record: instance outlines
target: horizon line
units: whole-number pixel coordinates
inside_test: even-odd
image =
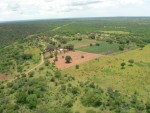
[[[40,21],[44,20],[42,21],[47,20],[65,20],[69,19],[67,20],[72,19],[86,19],[90,18],[88,19],[92,18],[90,19],[94,18],[92,19],[97,18],[150,18],[150,16],[105,16],[101,17],[73,17],[59,18],[47,18],[39,19],[41,18],[37,19],[39,18],[35,19],[25,19],[11,20],[1,21],[0,19],[0,23],[6,23],[17,22],[21,22],[30,21],[28,22],[33,21]]]

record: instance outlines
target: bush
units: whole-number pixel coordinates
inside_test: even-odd
[[[11,88],[13,85],[13,83],[11,82],[9,83],[7,83],[7,87]]]
[[[44,67],[40,67],[39,70],[44,70]]]
[[[78,37],[78,41],[82,41],[82,40],[81,36],[79,39]]]
[[[127,61],[130,63],[130,66],[133,66],[134,61],[135,60],[131,59]]]
[[[95,34],[91,33],[89,36],[90,39],[95,39]]]
[[[119,50],[123,51],[125,47],[124,45],[120,45],[119,48]]]
[[[150,102],[149,100],[146,104],[146,109],[147,113],[150,113]]]
[[[82,58],[84,58],[83,54],[81,57]]]
[[[33,71],[27,74],[31,77],[33,77],[34,73]]]
[[[121,65],[122,69],[126,68],[124,66],[127,64],[123,62],[119,65]]]
[[[36,108],[37,104],[37,95],[35,94],[31,94],[33,95],[29,95],[26,100],[27,100],[27,104],[30,109]]]
[[[112,44],[113,42],[113,40],[111,39],[107,39],[106,42],[109,42],[107,43]]]
[[[94,44],[97,46],[100,46],[100,44],[98,43]]]
[[[45,62],[45,66],[49,66],[50,64],[49,60],[46,60]]]
[[[55,57],[54,56],[51,52],[50,57],[51,58]]]
[[[58,78],[62,77],[61,76],[61,72],[57,70],[55,73],[55,77]]]
[[[26,103],[26,99],[27,95],[26,92],[18,92],[16,95],[17,104],[18,103],[25,104]]]
[[[70,44],[66,46],[63,48],[70,50],[70,51],[74,50],[74,45]]]
[[[92,42],[91,44],[90,42],[90,46],[93,46]]]
[[[86,94],[81,97],[81,102],[84,106],[91,107],[98,107],[102,105],[102,103],[101,94],[93,91],[92,92],[88,91]]]
[[[79,65],[76,65],[76,69],[79,69]]]

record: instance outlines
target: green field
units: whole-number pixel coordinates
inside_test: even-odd
[[[65,70],[63,70],[63,73],[66,73],[77,78],[78,79],[85,81],[87,79],[97,83],[100,86],[107,89],[109,87],[111,87],[120,91],[124,94],[131,95],[135,92],[137,92],[139,97],[145,100],[149,99],[150,97],[150,87],[149,83],[150,79],[149,73],[150,75],[150,45],[148,45],[142,50],[138,49],[130,51],[120,54],[110,57],[105,56],[101,57],[98,59],[81,64],[79,70],[75,69],[75,67],[69,68]],[[129,66],[130,63],[127,61],[130,59],[134,59],[135,63],[134,62],[133,66]],[[125,62],[126,64],[125,69],[121,69],[120,63]]]
[[[86,39],[82,39],[82,41],[78,41],[76,40],[68,42],[68,44],[73,44],[75,48],[76,49],[90,45],[90,43],[95,43],[97,41],[95,40],[91,40],[84,38]]]
[[[96,53],[107,54],[111,54],[119,51],[119,44],[114,44],[116,43],[110,44],[106,42],[100,42],[99,44],[101,45],[97,46],[96,45],[83,47],[76,49],[78,50],[91,53]]]

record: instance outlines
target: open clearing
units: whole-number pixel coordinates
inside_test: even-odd
[[[56,63],[56,67],[60,69],[63,69],[68,68],[75,65],[80,64],[87,61],[97,58],[103,55],[90,53],[78,51],[69,51],[71,52],[64,53],[59,55],[58,57],[58,61]],[[65,56],[71,56],[72,60],[71,63],[66,63],[65,60]],[[53,58],[49,60],[52,62],[54,62],[54,58]],[[84,56],[84,58],[81,58],[81,56]],[[64,58],[61,57],[64,56]]]
[[[0,73],[0,81],[6,80],[7,79],[6,75],[1,75]]]

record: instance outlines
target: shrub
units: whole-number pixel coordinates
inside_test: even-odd
[[[51,52],[50,57],[51,58],[55,57],[54,56]]]
[[[81,57],[82,58],[84,58],[83,54]]]
[[[92,42],[91,44],[90,42],[90,46],[93,46]]]
[[[44,68],[42,67],[40,67],[39,70],[44,70]]]
[[[123,62],[121,64],[122,69],[126,68],[124,66],[127,64]]]
[[[76,69],[79,69],[79,65],[76,65]]]
[[[49,66],[50,64],[49,60],[46,60],[45,62],[45,66]]]
[[[69,51],[74,50],[74,45],[70,44],[64,47],[64,48],[69,50],[71,50]]]
[[[94,44],[97,46],[100,46],[100,44],[98,43]]]
[[[26,103],[26,99],[27,95],[26,92],[19,92],[16,94],[16,99],[18,104],[19,103],[25,104]]]
[[[130,66],[133,66],[134,61],[135,60],[131,59],[127,61],[130,63]]]
[[[62,77],[61,76],[61,73],[58,69],[55,73],[55,77],[58,78]]]
[[[13,86],[13,83],[9,82],[11,83],[7,83],[7,87],[9,87],[9,88]]]
[[[84,106],[93,107],[98,107],[102,105],[102,103],[101,94],[93,91],[89,92],[91,91],[88,91],[85,96],[84,94],[81,98],[81,102]]]
[[[124,45],[120,45],[119,48],[119,50],[123,51],[124,49]]]
[[[108,39],[105,41],[111,44],[113,43],[113,40],[109,38],[110,39]]]
[[[65,57],[66,63],[70,63],[72,59],[71,56],[67,56]]]
[[[37,95],[36,94],[32,94],[28,96],[26,100],[27,100],[27,104],[30,109],[36,108],[37,104]]]
[[[29,73],[28,72],[29,77],[33,77],[34,73],[33,71]]]

